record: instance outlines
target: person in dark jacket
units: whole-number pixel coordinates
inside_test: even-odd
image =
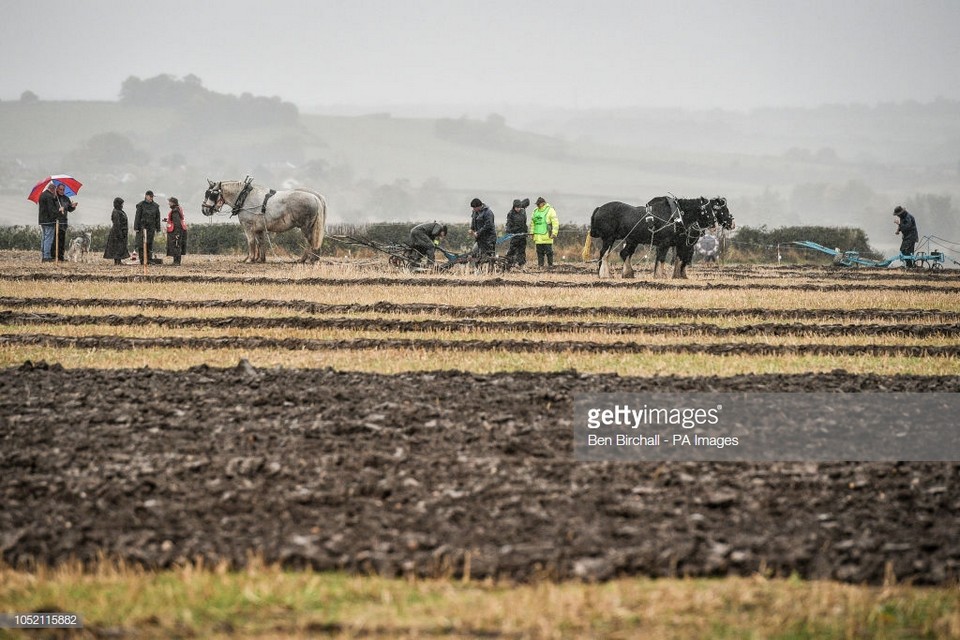
[[[54,260],[53,250],[56,231],[56,223],[59,212],[59,204],[56,193],[56,184],[51,180],[38,198],[39,216],[39,223],[42,231],[41,256],[43,262],[50,262]]]
[[[155,264],[162,261],[153,259],[153,252],[154,236],[160,230],[161,218],[159,205],[154,202],[154,194],[151,189],[145,192],[145,199],[137,204],[134,225],[134,230],[136,234],[136,249],[140,255],[140,261],[142,265],[145,259],[149,259],[148,264]],[[144,255],[144,237],[146,237],[146,255]]]
[[[58,184],[56,190],[56,195],[58,203],[58,212],[55,226],[58,234],[55,244],[58,261],[64,261],[64,256],[67,242],[68,218],[68,214],[76,209],[78,205],[69,198],[65,193],[65,186],[62,184]]]
[[[105,259],[113,259],[115,265],[120,265],[129,255],[127,243],[128,241],[128,219],[126,214],[123,210],[124,199],[116,197],[113,202],[113,210],[111,216],[111,220],[112,226],[109,235],[107,239],[105,251],[103,255]]]
[[[179,266],[181,263],[181,257],[187,253],[187,230],[182,209],[179,204],[178,199],[174,197],[169,197],[168,202],[170,209],[167,218],[167,255],[173,258],[173,264]]]
[[[427,257],[428,265],[433,265],[435,261],[436,247],[447,234],[447,227],[436,222],[419,224],[410,231],[409,243],[420,255]],[[416,262],[419,264],[419,257]]]
[[[901,255],[913,255],[919,238],[917,226],[915,219],[910,213],[901,206],[897,206],[894,210],[893,215],[899,218],[896,234],[901,235],[902,239],[900,249]],[[906,268],[910,268],[914,267],[914,260],[904,260]]]
[[[529,199],[514,199],[513,207],[507,215],[505,234],[521,234],[511,238],[506,258],[510,264],[520,267],[524,266],[526,261],[527,234],[528,230],[526,215],[526,208],[530,203]]]
[[[483,258],[495,255],[496,239],[495,219],[493,212],[478,198],[474,198],[471,202],[472,213],[471,220],[471,235],[475,237],[477,242],[477,258]]]

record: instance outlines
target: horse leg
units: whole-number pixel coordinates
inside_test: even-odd
[[[610,251],[612,247],[612,242],[609,242],[605,239],[600,252],[599,273],[599,278],[610,278],[610,271],[609,267]]]
[[[303,263],[315,263],[319,260],[322,241],[322,233],[318,233],[322,227],[320,220],[316,219],[307,227],[301,229],[307,241],[307,247],[300,261]]]
[[[253,231],[245,226],[244,229],[244,233],[246,237],[248,248],[247,256],[241,261],[244,263],[250,263],[254,262],[254,254],[256,239]]]
[[[256,235],[256,252],[255,261],[259,263],[265,263],[266,259],[266,231],[258,231]]]
[[[312,227],[300,227],[300,229],[306,240],[306,247],[303,254],[299,260],[302,265],[308,262],[312,262],[316,260],[316,258],[310,259],[313,254],[312,242],[311,244]]]
[[[676,255],[678,266],[674,278],[689,279],[685,269],[691,262],[693,258],[693,247],[687,246],[682,251],[678,247]]]
[[[635,272],[632,265],[632,257],[634,254],[637,245],[633,243],[628,243],[620,253],[621,258],[623,259],[624,265],[622,277],[625,279],[631,279],[635,277]]]

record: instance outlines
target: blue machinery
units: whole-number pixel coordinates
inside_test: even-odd
[[[945,258],[943,253],[939,251],[933,251],[929,253],[921,252],[910,255],[901,254],[882,260],[874,260],[861,257],[857,251],[841,251],[837,249],[832,249],[811,241],[794,241],[792,244],[811,249],[833,256],[835,264],[850,267],[857,267],[861,266],[882,268],[887,267],[897,261],[903,261],[912,260],[916,266],[933,270],[939,270],[943,269]]]

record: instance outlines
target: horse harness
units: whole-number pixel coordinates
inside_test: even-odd
[[[651,237],[651,245],[656,234],[672,225],[674,226],[675,232],[679,232],[685,228],[682,218],[682,211],[675,197],[671,196],[666,196],[671,206],[671,216],[665,221],[654,214],[652,206],[648,204],[644,206],[645,213],[630,230],[621,241],[621,245],[626,243],[627,238],[634,232],[641,223],[646,223]],[[665,222],[662,226],[655,228],[656,221]]]
[[[253,188],[252,183],[252,179],[248,177],[244,181],[243,186],[235,202],[232,206],[232,210],[231,217],[237,215],[243,211],[256,209],[253,207],[244,207],[246,200]],[[270,189],[263,199],[260,208],[260,213],[265,214],[268,201],[277,193],[275,189]]]

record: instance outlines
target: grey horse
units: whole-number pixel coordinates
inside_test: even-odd
[[[205,216],[212,216],[225,204],[231,207],[232,215],[236,215],[245,233],[248,244],[248,255],[243,262],[266,262],[266,232],[280,232],[299,227],[306,239],[308,244],[300,262],[317,261],[324,236],[327,205],[324,196],[314,191],[302,188],[277,191],[255,184],[249,177],[244,180],[215,182],[208,179],[209,187],[206,191],[201,211]]]

